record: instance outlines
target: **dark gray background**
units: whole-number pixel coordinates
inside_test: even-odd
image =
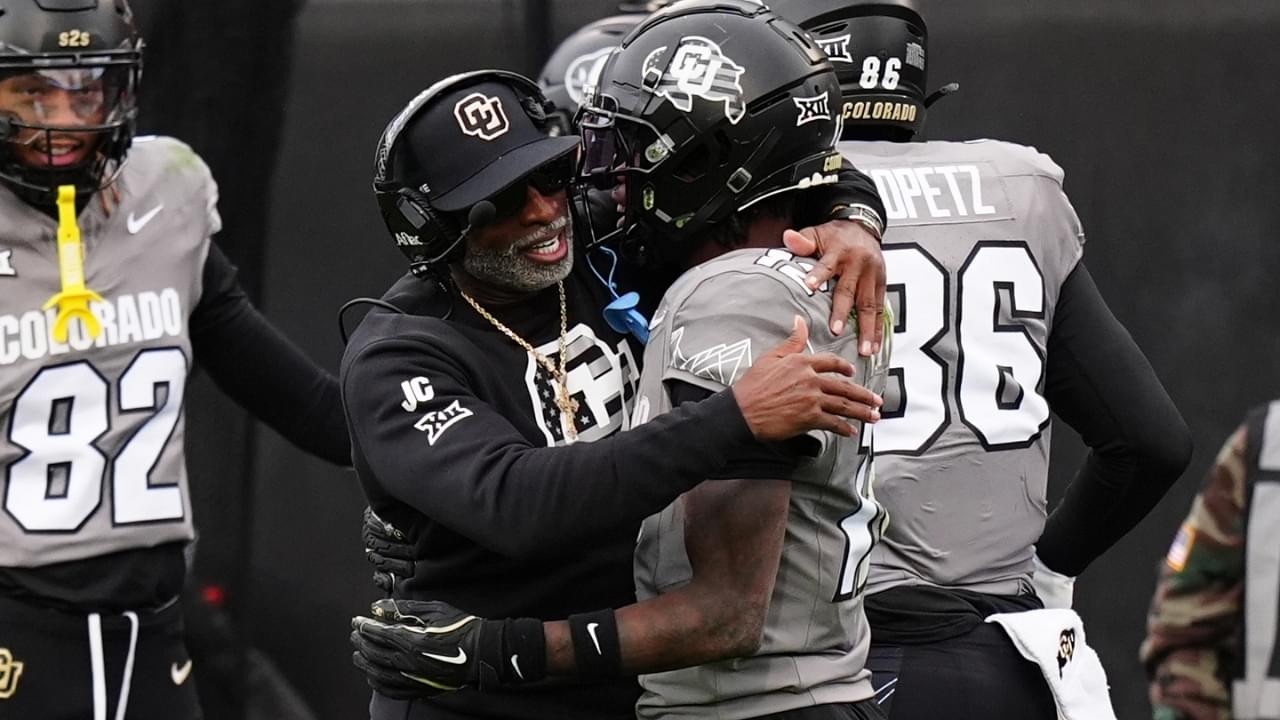
[[[931,87],[958,80],[963,90],[934,107],[927,135],[938,140],[989,137],[1036,145],[1066,169],[1066,187],[1088,231],[1087,263],[1111,306],[1147,353],[1193,430],[1197,450],[1189,473],[1142,525],[1088,571],[1078,584],[1077,607],[1109,673],[1119,718],[1149,717],[1144,676],[1135,659],[1157,563],[1216,450],[1249,406],[1276,394],[1275,272],[1280,266],[1278,191],[1270,114],[1280,108],[1272,77],[1280,64],[1280,4],[1249,1],[1029,0],[924,0],[931,31]],[[373,146],[386,121],[417,91],[448,73],[488,66],[534,73],[553,42],[590,19],[612,13],[613,3],[593,0],[314,0],[300,9],[291,39],[284,24],[269,47],[254,45],[249,57],[220,57],[221,84],[191,87],[206,104],[187,103],[182,113],[218,112],[233,118],[192,141],[209,156],[223,186],[225,214],[237,216],[234,199],[250,192],[259,207],[225,240],[269,316],[312,355],[335,372],[341,348],[334,314],[341,303],[357,295],[378,295],[404,267],[378,218],[369,187]],[[322,719],[361,717],[368,697],[362,679],[350,665],[346,622],[375,596],[358,538],[362,497],[352,475],[301,454],[269,431],[245,427],[242,415],[204,381],[197,381],[190,404],[192,461],[202,537],[198,565],[204,579],[226,586],[246,637],[273,656]],[[1082,455],[1078,439],[1060,423],[1055,434],[1052,486],[1056,496]],[[287,21],[282,4],[235,1],[244,11],[234,22]],[[146,82],[165,77],[164,67],[150,66]],[[177,114],[175,135],[194,116]],[[177,112],[153,101],[154,112]],[[187,18],[190,28],[215,28]]]

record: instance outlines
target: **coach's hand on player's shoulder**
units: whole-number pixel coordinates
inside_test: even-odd
[[[876,423],[883,400],[872,391],[840,375],[852,376],[855,368],[849,361],[831,353],[806,354],[808,327],[803,318],[796,316],[791,336],[781,344],[765,352],[731,389],[754,436],[761,441],[779,441],[813,430],[827,430],[846,437],[856,434],[856,429],[849,423],[849,419]]]
[[[390,523],[382,519],[371,507],[366,507],[364,511],[362,533],[366,559],[374,566],[373,579],[375,585],[385,592],[391,593],[397,579],[411,577],[414,573],[414,548],[403,532]]]
[[[466,687],[486,687],[501,682],[503,622],[478,618],[443,602],[383,599],[372,604],[372,617],[353,617],[350,639],[355,649],[352,662],[365,673],[368,683],[382,695],[402,699],[429,696]]]
[[[865,357],[878,353],[883,339],[883,328],[880,316],[883,310],[886,284],[886,270],[879,240],[860,223],[837,219],[820,226],[784,231],[783,242],[790,251],[801,256],[817,256],[815,266],[806,278],[809,288],[816,288],[833,277],[837,278],[829,327],[838,336],[844,332],[846,322],[856,308],[859,353]]]

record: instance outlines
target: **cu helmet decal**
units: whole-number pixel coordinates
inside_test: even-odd
[[[724,104],[726,118],[733,124],[737,124],[747,112],[741,82],[744,68],[725,55],[718,44],[702,36],[685,36],[680,42],[665,68],[659,67],[666,52],[666,47],[657,48],[649,54],[644,63],[645,82],[658,95],[668,99],[680,112],[688,112],[692,109],[694,96]]]

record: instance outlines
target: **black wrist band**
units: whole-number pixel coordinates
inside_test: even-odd
[[[583,678],[596,679],[618,677],[621,671],[620,648],[615,615],[613,609],[573,615],[568,618],[574,649],[578,675]]]
[[[546,661],[545,638],[542,621],[534,618],[505,619],[503,631],[503,669],[501,675],[504,684],[516,684],[540,680],[546,677]]]

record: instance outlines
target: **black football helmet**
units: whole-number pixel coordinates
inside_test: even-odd
[[[809,32],[830,58],[840,80],[843,93],[842,113],[846,139],[873,139],[877,134],[898,140],[907,140],[922,130],[927,107],[940,96],[956,88],[950,85],[940,93],[926,99],[928,32],[916,0],[773,0],[774,9]]]
[[[609,54],[620,44],[624,36],[644,19],[645,14],[621,14],[596,21],[581,28],[564,40],[552,54],[540,72],[538,82],[545,95],[557,108],[550,116],[553,133],[560,135],[573,134],[572,120],[582,101],[586,89],[594,83]]]
[[[0,0],[0,180],[29,201],[51,202],[59,185],[74,184],[80,197],[91,195],[109,184],[122,167],[136,129],[137,91],[141,73],[143,44],[126,0]]]
[[[578,124],[584,142],[580,174],[585,183],[605,188],[621,181],[626,191],[625,216],[618,230],[594,241],[619,240],[642,243],[647,257],[665,262],[676,259],[693,247],[690,238],[701,230],[771,195],[836,180],[841,158],[833,148],[840,135],[839,84],[830,62],[808,35],[761,4],[747,0],[685,0],[647,17],[622,43],[603,68],[595,91],[584,101]]]

